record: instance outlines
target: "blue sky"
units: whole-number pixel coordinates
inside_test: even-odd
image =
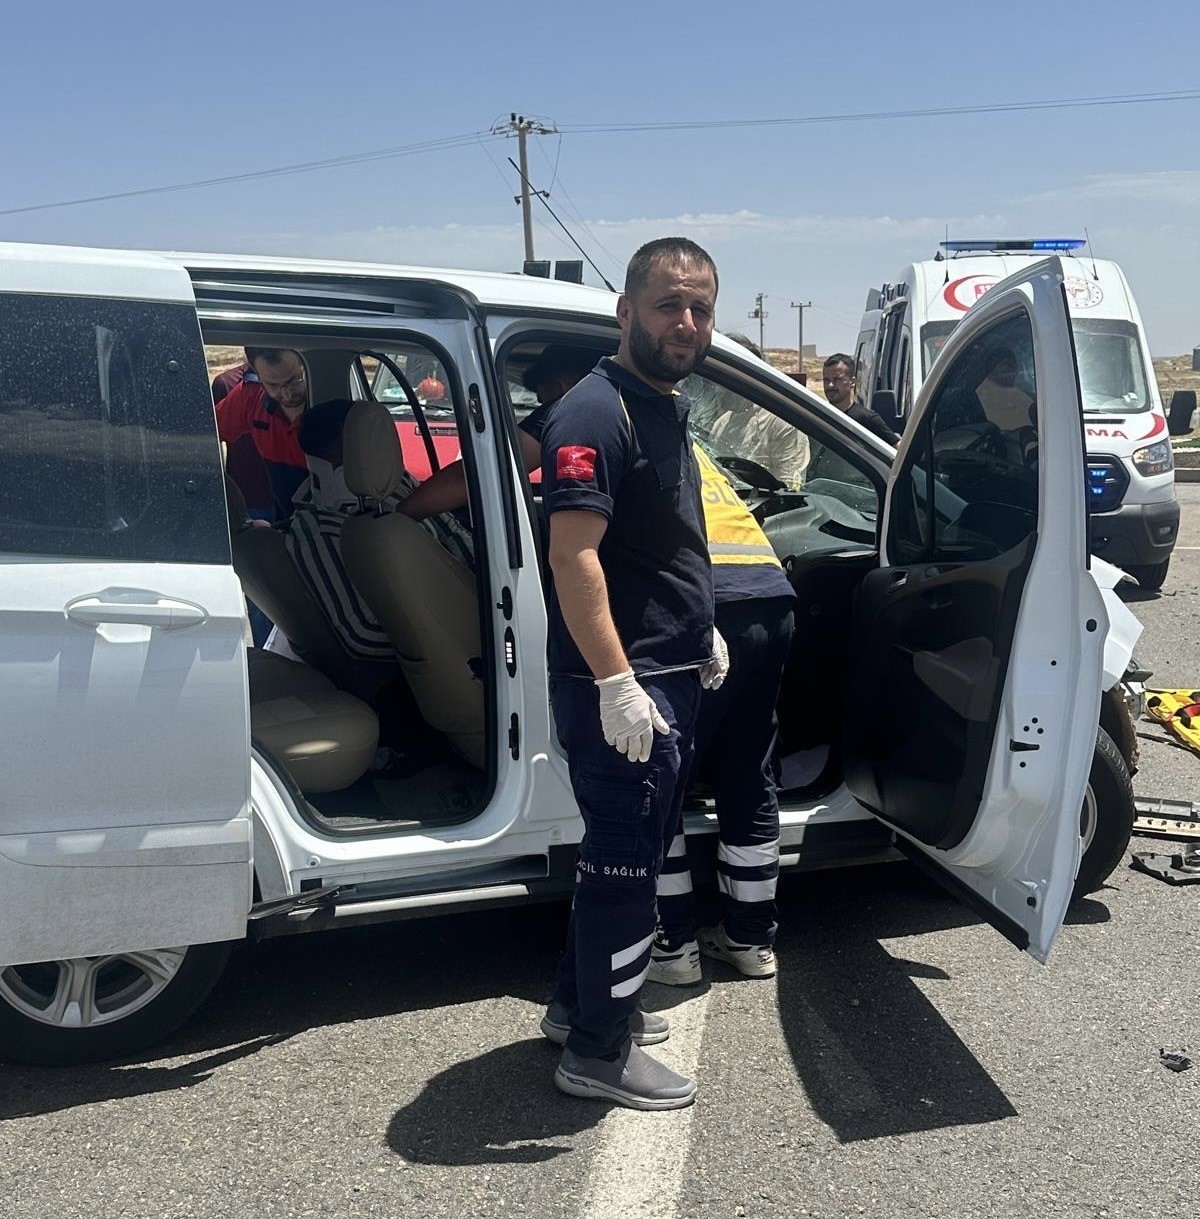
[[[362,0],[178,4],[115,0],[103,5],[48,0],[7,8],[0,57],[1,209],[180,182],[485,131],[514,109],[570,126],[800,117],[1188,89],[1195,84],[1194,5],[1178,0],[1010,3],[714,3],[415,3]],[[952,236],[1079,235],[1086,226],[1097,254],[1120,261],[1134,285],[1155,354],[1177,354],[1200,342],[1198,100],[1170,103],[717,130],[551,135],[531,141],[531,176],[612,280],[639,242],[673,232],[695,237],[715,255],[723,278],[717,325],[750,331],[755,292],[767,292],[767,343],[795,345],[796,314],[788,302],[811,299],[804,336],[824,352],[852,345],[867,288],[935,250],[948,224]],[[301,254],[515,270],[523,255],[511,140],[477,141],[455,148],[304,174],[0,217],[2,240]],[[539,210],[534,237],[540,257],[574,256],[548,216]]]

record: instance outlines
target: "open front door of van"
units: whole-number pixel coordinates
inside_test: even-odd
[[[1034,958],[1044,962],[1064,917],[1079,862],[1081,808],[1096,735],[1107,618],[1101,596],[1088,572],[1084,461],[1081,407],[1061,265],[1050,258],[997,285],[970,310],[931,369],[893,470],[882,529],[881,566],[865,578],[856,601],[847,719],[844,725],[847,783],[855,797],[896,830],[907,852]]]
[[[242,593],[231,563],[219,448],[192,288],[186,271],[150,255],[0,244],[0,633],[0,771],[0,996],[9,1009],[51,1026],[100,1024],[170,978],[189,945],[241,937],[252,893],[248,726]],[[98,990],[101,960],[125,960]],[[22,968],[29,962],[50,962],[42,973]]]

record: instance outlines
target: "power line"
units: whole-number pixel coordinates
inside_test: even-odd
[[[574,237],[565,225],[550,206],[542,192],[532,192],[536,195],[567,237],[596,273],[611,293],[617,291],[592,259]],[[527,176],[512,159],[508,158],[510,164],[521,174],[524,185],[528,188],[529,184]]]
[[[476,132],[413,144],[344,155],[313,161],[205,179],[18,207],[0,209],[0,216],[21,214],[72,206],[146,196],[316,171],[348,165],[401,157],[423,152],[447,150],[467,146],[494,136],[489,132]]]
[[[916,109],[905,109],[765,119],[739,119],[675,122],[654,122],[619,124],[565,124],[559,129],[566,134],[590,134],[723,129],[869,121],[976,114],[1016,112],[1102,106],[1110,106],[1200,100],[1200,90],[1181,90],[1139,94],[1114,95]]]
[[[624,264],[601,241],[582,213],[581,209],[575,203],[563,181],[559,178],[558,194],[564,200],[569,213],[589,236],[594,243],[607,257],[616,270],[623,272]]]
[[[1200,90],[1182,90],[1137,94],[1120,94],[949,107],[846,113],[767,119],[736,119],[682,122],[655,122],[620,124],[574,124],[558,128],[559,132],[584,135],[694,130],[709,130],[875,121],[929,117],[1034,111],[1089,107],[1163,103],[1200,100]],[[17,215],[73,206],[177,192],[309,172],[436,151],[448,151],[500,136],[495,129],[386,148],[223,176],[1,209],[0,216]]]

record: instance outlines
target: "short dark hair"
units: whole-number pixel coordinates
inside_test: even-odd
[[[762,349],[752,340],[747,336],[739,332],[726,333],[725,337],[746,349],[760,359],[764,358]]]
[[[643,245],[635,253],[628,264],[624,287],[624,295],[633,298],[645,287],[656,261],[680,262],[698,265],[712,272],[715,286],[719,286],[717,270],[713,259],[703,248],[689,239],[681,237],[668,237],[654,240]]]
[[[308,408],[301,417],[297,437],[300,448],[307,455],[328,461],[340,443],[346,419],[355,403],[348,399],[332,399]]]
[[[569,375],[582,379],[595,367],[598,357],[597,352],[562,344],[548,344],[525,371],[522,377],[522,384],[528,391],[536,391],[537,386],[554,377]]]
[[[822,369],[833,367],[840,363],[846,365],[848,371],[852,376],[856,375],[855,362],[853,357],[844,353],[839,352],[828,356],[823,362]]]
[[[270,364],[279,364],[288,354],[300,355],[293,349],[277,349],[247,346],[244,350],[246,361],[252,365],[258,360],[262,360]]]

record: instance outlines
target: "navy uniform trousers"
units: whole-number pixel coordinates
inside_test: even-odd
[[[777,929],[775,897],[779,867],[779,820],[775,752],[778,730],[776,703],[794,629],[793,598],[778,597],[720,601],[716,607],[716,624],[727,644],[730,658],[729,674],[719,689],[704,691],[695,742],[695,760],[712,774],[719,833],[717,865],[724,929],[735,944],[770,945]],[[658,884],[659,934],[674,949],[696,936],[691,883],[681,816]]]
[[[656,930],[656,883],[668,845],[678,823],[702,691],[697,669],[638,678],[671,728],[669,735],[655,733],[651,755],[646,763],[632,763],[604,740],[599,717],[599,691],[590,679],[552,677],[551,694],[557,733],[568,760],[571,783],[586,827],[580,846],[574,900],[554,998],[570,1011],[569,1049],[582,1057],[616,1057],[629,1037],[629,1021],[647,971]]]

